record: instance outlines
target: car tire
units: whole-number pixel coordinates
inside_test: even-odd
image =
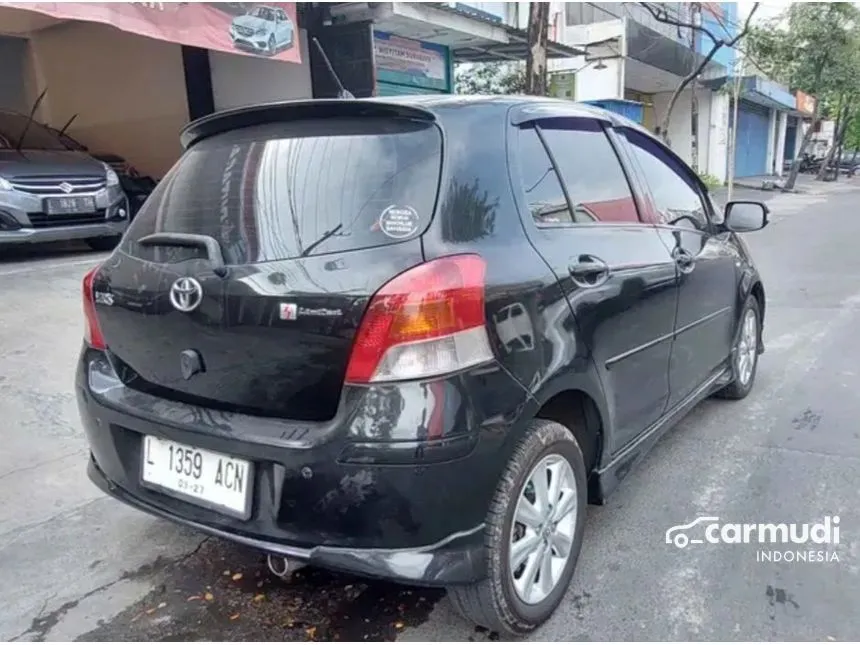
[[[732,381],[717,393],[718,397],[731,400],[741,400],[749,394],[754,384],[757,370],[761,332],[761,317],[759,304],[755,296],[750,295],[745,302],[740,318],[732,348],[731,359]],[[750,337],[753,341],[752,353],[749,352]],[[754,330],[751,335],[747,326],[753,324]],[[744,356],[752,363],[748,367],[744,361]]]
[[[533,631],[549,618],[561,602],[572,578],[582,543],[587,501],[587,477],[582,451],[572,432],[561,424],[549,420],[535,419],[530,423],[525,436],[514,451],[497,486],[485,523],[485,542],[487,557],[487,578],[471,585],[448,588],[449,598],[460,614],[477,625],[504,634],[523,635]],[[552,496],[552,481],[560,482],[560,496],[555,500],[576,506],[566,514],[548,517],[544,514],[539,522],[549,525],[547,529],[540,529],[533,515],[534,529],[517,519],[530,513],[519,514],[522,498],[531,503],[527,493],[532,492],[534,501],[538,502],[534,482],[537,473],[549,482],[547,500]],[[536,538],[537,544],[516,567],[512,560],[514,544],[525,543],[533,544]],[[533,566],[533,559],[542,562],[546,548],[550,550],[549,568],[534,564],[530,585],[528,567]],[[534,602],[526,602],[523,597],[523,587],[538,592]],[[555,557],[561,558],[557,545],[567,546],[567,561],[553,562]],[[544,570],[549,572],[550,590],[540,583]],[[556,504],[556,513],[563,513],[562,504]],[[540,510],[537,503],[531,510]],[[514,542],[516,533],[521,536]]]
[[[268,50],[269,54],[274,54],[276,49],[276,43],[274,35],[270,35],[270,36],[268,40]]]
[[[94,251],[111,251],[116,247],[122,236],[106,236],[108,237],[89,238],[85,240],[87,245]]]

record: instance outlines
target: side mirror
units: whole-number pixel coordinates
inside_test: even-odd
[[[768,223],[769,208],[763,203],[751,201],[732,201],[727,204],[725,210],[725,225],[731,230],[737,232],[749,232],[763,229]]]

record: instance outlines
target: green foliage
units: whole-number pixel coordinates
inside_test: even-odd
[[[844,149],[847,151],[851,151],[860,149],[860,119],[858,116],[854,116],[848,124],[844,139]]]
[[[523,94],[525,89],[525,66],[521,63],[469,63],[458,65],[455,71],[455,88],[457,94]]]
[[[752,30],[747,41],[747,52],[751,61],[765,73],[794,89],[799,89],[816,97],[818,117],[837,120],[840,125],[837,136],[845,135],[846,143],[855,139],[858,134],[856,125],[860,115],[860,10],[854,3],[842,2],[824,3],[791,3],[779,17]],[[786,186],[792,187],[799,166],[795,161]],[[811,135],[810,129],[804,138],[801,153],[805,150]],[[831,148],[829,155],[833,154],[840,144],[838,139]],[[823,179],[825,164],[818,178]]]
[[[700,178],[706,186],[710,189],[716,188],[722,186],[723,182],[716,177],[707,173],[699,172],[698,174]]]
[[[751,60],[768,76],[791,87],[821,97],[825,94],[844,90],[846,85],[859,86],[857,32],[860,22],[860,12],[853,3],[833,2],[829,3],[791,3],[780,16],[750,30],[747,41],[747,48]]]

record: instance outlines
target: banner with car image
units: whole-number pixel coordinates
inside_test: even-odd
[[[95,3],[73,2],[54,3],[42,2],[0,2],[0,6],[35,12],[61,20],[77,20],[109,24],[121,30],[152,38],[206,49],[251,55],[296,63],[301,62],[296,15],[296,3],[273,2],[267,3],[199,3],[177,2]]]

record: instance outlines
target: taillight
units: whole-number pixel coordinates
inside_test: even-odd
[[[485,326],[485,261],[477,255],[458,255],[437,259],[415,267],[396,277],[381,288],[371,300],[357,333],[346,373],[346,382],[363,383],[407,380],[439,376],[489,361],[493,358]]]
[[[105,350],[106,346],[96,314],[93,284],[95,276],[100,268],[97,266],[86,273],[83,279],[82,287],[83,297],[83,305],[85,320],[84,339],[91,347],[101,350]]]

